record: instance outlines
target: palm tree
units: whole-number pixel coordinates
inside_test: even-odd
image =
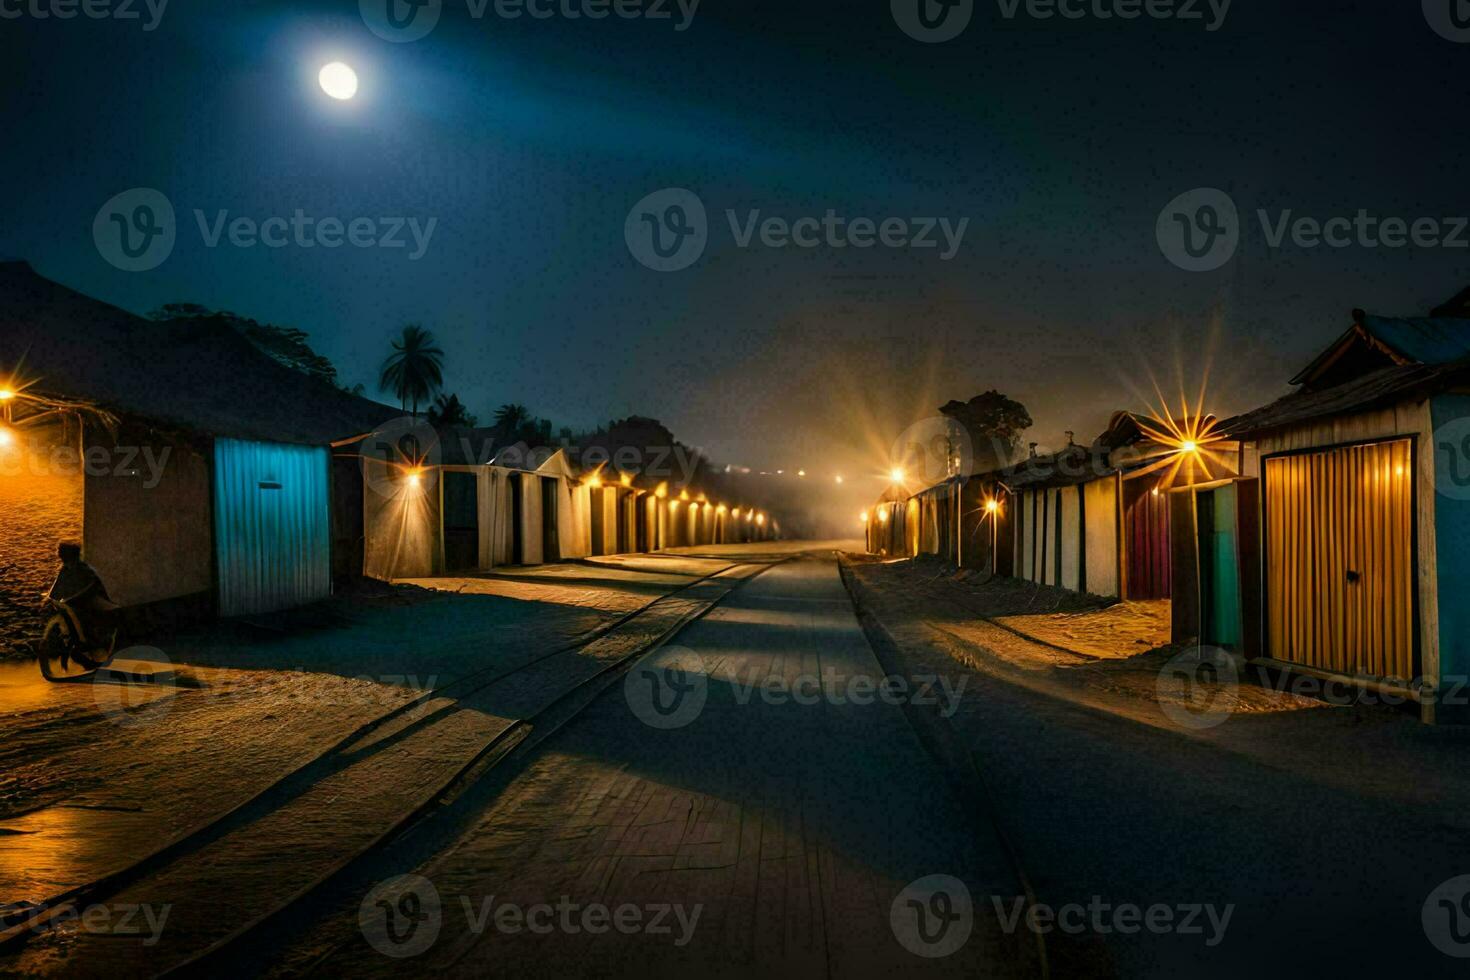
[[[391,391],[398,397],[402,408],[412,407],[412,414],[416,418],[419,405],[430,401],[443,384],[442,367],[444,353],[435,344],[434,335],[416,323],[404,327],[400,336],[392,342],[393,353],[383,362],[380,378],[380,390]]]
[[[442,395],[437,397],[427,413],[430,424],[437,428],[451,428],[455,427],[474,428],[477,424],[477,418],[468,411],[456,394]]]
[[[513,403],[503,405],[497,410],[494,417],[495,425],[509,432],[517,432],[531,421],[531,413],[525,406]]]

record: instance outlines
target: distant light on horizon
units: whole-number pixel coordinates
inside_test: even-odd
[[[341,62],[330,62],[320,69],[318,78],[320,86],[327,95],[341,101],[350,100],[356,95],[358,88],[358,77],[351,67]]]

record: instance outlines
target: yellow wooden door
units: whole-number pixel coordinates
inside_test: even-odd
[[[1265,463],[1267,623],[1268,654],[1274,658],[1345,674],[1413,679],[1413,571],[1411,450],[1407,439],[1269,459]]]

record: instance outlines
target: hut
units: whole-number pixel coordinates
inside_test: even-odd
[[[1014,576],[1025,580],[1103,596],[1132,600],[1167,600],[1172,595],[1169,490],[1231,477],[1236,471],[1231,446],[1213,436],[1214,418],[1206,416],[1182,423],[1167,423],[1129,412],[1117,412],[1106,430],[1088,446],[1070,445],[1058,453],[1032,457],[997,475],[1008,494],[1006,519],[1011,529]],[[1183,430],[1209,435],[1209,446],[1198,445]]]
[[[531,449],[522,442],[492,453],[495,429],[453,430],[443,436],[421,423],[408,438],[392,427],[352,446],[339,447],[345,456],[358,461],[367,475],[363,488],[364,533],[367,543],[363,574],[385,580],[489,570],[499,566],[543,564],[592,555],[593,486],[578,477],[562,448]]]
[[[28,592],[52,566],[35,558],[53,553],[58,535],[77,537],[117,603],[158,612],[238,616],[266,613],[325,599],[333,590],[334,553],[357,548],[360,535],[333,523],[334,501],[345,491],[336,485],[329,450],[334,441],[368,432],[398,413],[279,363],[217,317],[161,322],[142,319],[40,276],[26,262],[0,263],[0,388],[5,446],[12,458],[0,468],[7,513],[33,515],[6,527],[6,553],[24,557],[29,577],[5,585]]]
[[[1206,521],[1198,496],[1178,501],[1175,524],[1200,528],[1175,546],[1175,560],[1200,573],[1180,577],[1194,598],[1175,607],[1174,634],[1182,642],[1240,635],[1239,647],[1272,665],[1406,694],[1419,700],[1425,721],[1464,720],[1466,707],[1442,696],[1462,689],[1470,668],[1470,612],[1455,599],[1470,567],[1470,315],[1462,296],[1436,311],[1459,315],[1393,319],[1354,311],[1351,327],[1291,379],[1295,392],[1225,423],[1224,430],[1240,442],[1241,478],[1233,487],[1234,528],[1222,524],[1218,516],[1233,509],[1228,497],[1216,498]],[[1238,604],[1217,587],[1230,570],[1208,578],[1219,563],[1210,544],[1233,532],[1236,551]]]

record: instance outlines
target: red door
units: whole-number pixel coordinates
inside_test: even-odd
[[[1171,595],[1168,498],[1151,480],[1145,478],[1124,483],[1124,507],[1127,586],[1125,599],[1168,599]]]

